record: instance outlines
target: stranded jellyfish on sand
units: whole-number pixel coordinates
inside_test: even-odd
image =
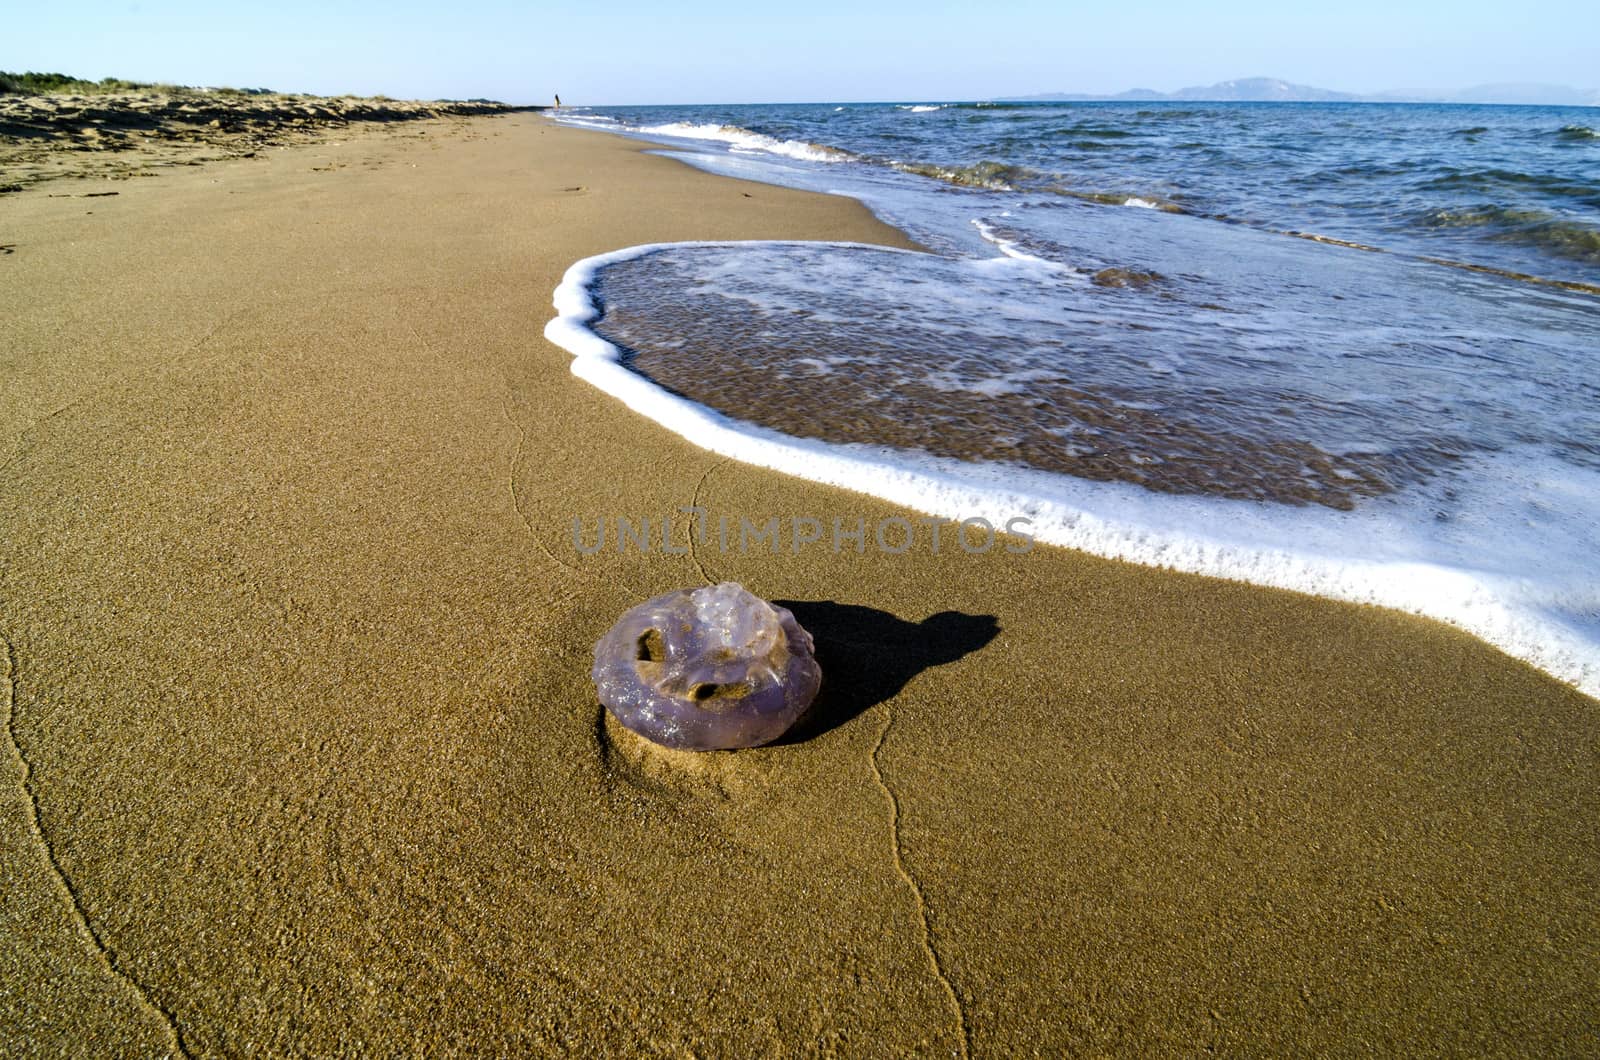
[[[813,641],[788,610],[767,603],[733,582],[672,592],[651,599],[627,611],[595,647],[593,674],[601,703],[628,729],[668,748],[703,751],[754,747],[777,739],[806,711],[820,686],[821,672],[813,656]]]

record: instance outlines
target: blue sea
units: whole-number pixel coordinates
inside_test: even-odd
[[[922,244],[922,253],[831,243],[684,244],[628,249],[575,265],[556,300],[563,313],[548,333],[575,353],[574,371],[709,449],[951,518],[1027,519],[1040,540],[1126,559],[1410,610],[1451,622],[1591,693],[1600,694],[1600,140],[1597,109],[1403,104],[921,103],[566,109],[559,121],[653,140],[687,163],[721,174],[854,197]]]

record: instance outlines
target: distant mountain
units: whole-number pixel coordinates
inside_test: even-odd
[[[1283,102],[1433,102],[1600,106],[1600,91],[1575,89],[1568,86],[1514,83],[1481,85],[1450,94],[1425,94],[1390,92],[1368,95],[1354,94],[1296,84],[1275,78],[1253,77],[1182,89],[1169,93],[1140,88],[1112,95],[1080,93],[1054,93],[1008,98],[1019,101],[1130,101]]]
[[[1552,106],[1571,105],[1600,105],[1600,91],[1581,90],[1559,85],[1528,83],[1504,83],[1475,86],[1447,97],[1448,102],[1524,104]]]
[[[1322,102],[1352,101],[1359,98],[1352,94],[1295,84],[1272,78],[1257,77],[1221,82],[1210,86],[1181,89],[1170,97],[1177,100],[1236,101],[1262,102],[1267,101]]]
[[[1017,98],[1028,101],[1079,101],[1102,100],[1125,101],[1288,101],[1303,102],[1355,101],[1359,96],[1296,84],[1273,78],[1255,77],[1221,82],[1209,86],[1185,88],[1169,94],[1141,88],[1112,95],[1077,93],[1051,93]]]

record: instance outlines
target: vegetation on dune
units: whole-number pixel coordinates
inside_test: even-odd
[[[14,72],[0,71],[0,95],[103,95],[116,93],[152,92],[172,96],[243,97],[274,97],[292,100],[319,99],[363,99],[377,103],[401,102],[382,94],[365,97],[349,94],[327,97],[306,93],[283,93],[267,88],[205,87],[143,82],[108,77],[99,81],[93,81],[53,72]],[[434,103],[455,104],[463,103],[503,105],[499,101],[475,98],[470,100],[438,99]]]
[[[268,88],[216,88],[200,89],[189,86],[140,82],[108,77],[98,81],[85,80],[61,73],[28,71],[19,73],[0,71],[0,94],[62,94],[67,93],[83,95],[141,91],[159,91],[168,93],[199,92],[226,95],[260,95],[273,94]]]

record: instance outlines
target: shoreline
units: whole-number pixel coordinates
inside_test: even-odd
[[[857,202],[709,176],[634,142],[515,115],[450,123],[428,137],[319,144],[164,174],[92,205],[33,189],[0,198],[15,319],[0,348],[17,368],[1,401],[0,630],[8,645],[5,789],[0,1036],[38,1054],[77,1049],[310,1052],[401,1049],[1009,1053],[1151,1048],[1581,1051],[1592,1030],[1600,718],[1591,699],[1430,620],[1041,547],[1026,555],[709,554],[675,523],[679,554],[581,556],[568,537],[574,517],[671,514],[684,505],[764,517],[904,515],[891,504],[735,463],[691,446],[570,375],[570,356],[539,338],[557,280],[572,262],[623,246],[684,240],[817,239],[908,245]],[[588,679],[589,648],[622,610],[656,593],[723,578],[785,603],[817,638],[825,690],[816,719],[792,741],[736,754],[662,755],[608,730]]]
[[[1155,505],[1132,482],[1099,483],[1031,467],[994,467],[916,451],[791,432],[755,416],[740,419],[663,383],[636,365],[624,365],[624,352],[593,327],[605,313],[591,294],[605,266],[679,248],[725,248],[731,244],[679,243],[629,247],[579,261],[567,270],[553,298],[559,315],[545,326],[545,337],[574,356],[572,372],[642,416],[718,455],[820,484],[861,493],[953,525],[977,519],[992,543],[996,528],[1022,524],[1031,540],[1110,559],[1413,614],[1457,629],[1593,699],[1600,694],[1600,649],[1571,627],[1496,593],[1514,579],[1489,579],[1472,570],[1413,559],[1386,559],[1296,551],[1249,536],[1151,529],[1161,523],[1206,526],[1247,522],[1225,499],[1188,495],[1160,498]],[[1324,525],[1312,521],[1304,528],[1306,540],[1346,513],[1317,511]],[[861,244],[831,243],[828,248],[842,250],[883,249]],[[797,525],[790,530],[797,549],[802,533]],[[1173,519],[1182,504],[1188,519]],[[893,552],[880,538],[880,551]]]

